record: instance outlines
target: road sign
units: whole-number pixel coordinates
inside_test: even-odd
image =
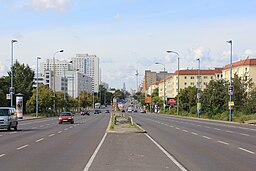
[[[229,86],[228,89],[228,93],[229,95],[233,95],[234,91],[234,87],[233,86]]]
[[[228,106],[234,106],[234,102],[233,101],[229,101],[228,104]]]
[[[8,100],[12,99],[11,98],[10,94],[6,94],[6,99]]]
[[[15,90],[14,87],[10,87],[9,92],[11,94],[15,94]]]

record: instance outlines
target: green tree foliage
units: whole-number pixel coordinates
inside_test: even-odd
[[[9,77],[3,76],[5,77],[1,77],[0,80],[0,96],[1,106],[10,106],[10,100],[7,100],[6,98],[6,94],[9,94],[10,81],[10,77]]]
[[[197,92],[197,88],[195,86],[193,87],[188,87],[184,89],[181,89],[180,93],[179,94],[179,105],[181,110],[188,111],[188,112],[193,108],[191,107],[196,106],[197,100],[196,96]]]
[[[227,103],[228,105],[228,82],[224,80],[211,80],[204,91],[203,90],[202,99],[202,110],[209,115],[207,116],[211,118],[212,118],[212,116],[223,112],[228,109]]]
[[[118,101],[121,101],[125,99],[125,93],[122,91],[118,89],[119,90],[116,90],[113,95],[113,96],[117,98]]]
[[[23,94],[23,101],[25,105],[28,100],[29,100],[32,95],[32,91],[33,87],[32,87],[34,75],[34,71],[32,71],[30,67],[28,65],[22,64],[20,64],[17,60],[13,66],[13,73],[15,93],[19,93]],[[11,72],[8,72],[9,78],[11,77]],[[24,106],[24,113],[26,113],[26,106]]]

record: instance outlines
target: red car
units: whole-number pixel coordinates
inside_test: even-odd
[[[62,112],[60,115],[58,120],[59,124],[62,124],[64,122],[71,122],[69,123],[74,124],[74,117],[72,113],[70,112]]]

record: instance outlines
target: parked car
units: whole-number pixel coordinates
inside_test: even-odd
[[[90,115],[90,112],[87,110],[83,110],[79,113],[84,116],[85,115]]]
[[[64,122],[68,122],[72,124],[74,124],[74,117],[72,113],[70,112],[62,112],[59,117],[59,121],[58,119],[59,124],[62,124]]]
[[[3,129],[7,129],[9,131],[12,129],[10,128],[14,128],[15,131],[17,131],[18,124],[18,120],[15,108],[9,107],[0,107],[0,128]]]
[[[105,110],[105,113],[110,113],[110,111],[109,110]]]
[[[137,113],[137,109],[134,109],[134,113]]]

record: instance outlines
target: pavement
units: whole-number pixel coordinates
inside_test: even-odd
[[[157,146],[146,137],[144,133],[108,133],[106,138],[95,159],[90,168],[90,171],[102,171],[100,170],[109,171],[154,171],[169,170],[176,171],[180,170],[163,152],[159,150]]]

